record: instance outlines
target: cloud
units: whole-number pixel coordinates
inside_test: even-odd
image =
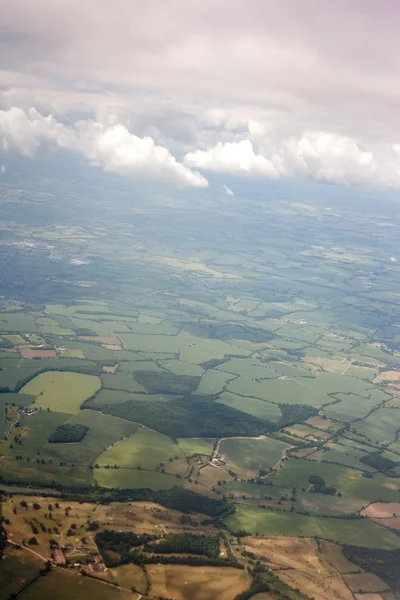
[[[200,173],[192,171],[181,163],[164,147],[156,145],[153,139],[149,137],[142,138],[130,133],[126,127],[119,124],[108,126],[89,120],[80,120],[71,126],[64,125],[51,116],[44,116],[34,108],[27,112],[20,108],[14,107],[6,111],[0,110],[0,148],[5,152],[11,152],[31,157],[43,151],[60,148],[69,150],[82,155],[92,163],[99,166],[105,170],[115,172],[130,178],[153,179],[179,186],[198,187],[207,187],[208,182]]]
[[[2,174],[6,173],[6,167],[4,164],[0,166],[0,174]]]
[[[68,131],[65,126],[59,123],[50,115],[45,117],[33,108],[27,112],[20,108],[16,107],[12,107],[9,111],[0,110],[0,149],[7,152],[11,152],[28,157],[32,157],[39,152],[48,148],[53,145],[63,147],[71,143],[71,132]]]
[[[179,186],[198,187],[207,187],[209,182],[199,173],[191,170],[175,159],[165,147],[157,146],[152,138],[148,137],[141,138],[130,133],[127,128],[122,125],[117,124],[111,127],[106,127],[98,123],[85,121],[81,121],[76,124],[76,137],[73,146],[74,150],[83,154],[93,164],[101,166],[104,170],[116,172],[124,176],[135,178],[155,179]]]
[[[117,95],[131,105],[147,97],[155,104],[170,103],[171,108],[196,105],[196,109],[247,112],[247,118],[258,118],[260,112],[274,112],[284,126],[327,131],[349,135],[393,136],[393,124],[400,124],[397,108],[400,98],[400,66],[396,58],[400,50],[398,31],[400,4],[392,0],[338,0],[334,1],[298,0],[293,10],[293,0],[253,0],[251,12],[245,0],[206,0],[200,1],[171,0],[163,4],[156,0],[118,0],[118,10],[107,0],[71,0],[67,2],[12,0],[3,12],[0,56],[7,56],[7,71],[43,80],[43,95],[58,105],[63,104],[63,96],[74,94],[85,102],[99,102],[99,96]],[[48,98],[51,85],[58,90],[58,97]]]
[[[271,142],[262,126],[252,123],[249,128],[249,139],[234,142],[218,143],[206,149],[187,153],[184,158],[184,163],[192,168],[199,168],[206,171],[252,176],[269,179],[276,179],[280,177],[303,177],[331,183],[363,186],[400,187],[400,145],[382,144],[374,148],[363,148],[354,139],[336,134],[310,131],[298,137],[290,137],[277,142],[273,135]]]
[[[67,2],[12,0],[3,12],[0,28],[0,56],[5,57],[0,74],[0,106],[5,112],[16,106],[28,113],[34,105],[40,115],[52,114],[56,122],[46,123],[36,116],[37,123],[21,129],[22,139],[7,140],[30,155],[48,146],[59,147],[60,136],[81,135],[99,148],[85,148],[91,161],[135,177],[144,151],[164,177],[189,185],[205,185],[200,175],[189,173],[191,165],[253,177],[278,177],[289,173],[328,181],[369,182],[390,186],[398,181],[396,145],[400,145],[400,70],[399,3],[392,0],[334,0],[252,0],[250,11],[245,0],[173,0],[163,3],[158,0],[118,0],[117,9],[107,0],[71,0]],[[91,123],[91,135],[79,122],[83,120]],[[111,148],[116,139],[124,151]],[[173,156],[186,156],[185,166]],[[164,148],[170,156],[161,155],[158,148]],[[70,123],[63,132],[60,124]]]
[[[234,174],[242,174],[258,176],[265,176],[271,178],[277,178],[279,173],[270,161],[262,155],[255,155],[252,144],[249,140],[243,140],[239,142],[223,143],[219,142],[213,147],[206,151],[200,150],[186,154],[184,161],[187,166],[194,166],[209,171],[222,172]]]
[[[224,185],[222,186],[228,196],[232,196],[236,195],[234,193],[228,186]]]

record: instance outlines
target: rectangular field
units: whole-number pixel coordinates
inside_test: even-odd
[[[250,506],[241,505],[236,508],[235,514],[228,516],[225,520],[228,527],[232,532],[241,530],[245,530],[251,534],[274,535],[288,535],[316,537],[338,542],[375,548],[400,548],[400,537],[368,520],[354,520],[320,517],[312,517],[289,512],[268,510]]]
[[[288,446],[286,443],[272,438],[262,437],[263,438],[243,439],[225,439],[221,441],[219,452],[221,455],[225,455],[225,459],[229,468],[234,469],[233,465],[237,465],[243,469],[251,471],[257,471],[260,469],[268,469],[273,467],[281,458],[283,453]]]

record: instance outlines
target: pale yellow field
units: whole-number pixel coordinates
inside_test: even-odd
[[[216,278],[241,279],[240,276],[228,273],[223,273],[210,268],[203,264],[202,263],[190,262],[179,259],[162,256],[152,256],[152,260],[155,260],[160,263],[164,264],[173,268],[179,268],[183,270],[197,272],[206,274]]]
[[[314,416],[305,421],[305,424],[307,424],[318,429],[334,431],[342,427],[342,423],[338,422],[334,422],[327,418],[325,419],[319,416]]]
[[[338,570],[341,574],[350,573],[354,572],[359,570],[359,567],[347,560],[343,554],[340,544],[320,539],[318,543],[319,543],[319,549],[322,556],[331,566]]]
[[[324,556],[319,550],[317,543],[313,538],[282,537],[264,538],[242,538],[242,543],[247,551],[253,552],[258,557],[263,557],[267,559],[268,563],[283,581],[294,588],[298,588],[305,594],[318,600],[352,600],[353,596],[336,568],[327,562]]]
[[[218,481],[232,481],[233,477],[229,473],[227,467],[223,467],[219,468],[211,466],[206,466],[200,470],[198,481],[203,485],[209,488],[216,486]],[[235,468],[231,467],[235,472],[237,472]]]
[[[112,366],[103,366],[103,371],[107,373],[115,374],[116,370],[117,371],[119,364],[118,366],[118,363]]]
[[[285,428],[285,431],[288,431],[292,435],[302,438],[309,438],[307,437],[317,438],[321,440],[325,440],[332,436],[330,433],[318,429],[314,429],[304,424],[298,424]]]
[[[396,408],[400,407],[400,397],[393,397],[395,398],[391,398],[386,404],[386,406],[392,407],[396,407]],[[390,389],[390,393],[399,394],[400,392],[399,390],[396,390]]]
[[[342,374],[350,364],[350,361],[344,358],[330,359],[322,357],[311,356],[307,356],[303,358],[303,362],[316,366],[325,371],[338,374]]]
[[[400,371],[384,371],[380,373],[379,373],[375,379],[372,381],[375,383],[385,382],[388,381],[392,381],[397,382],[395,381],[400,381]]]
[[[138,566],[133,564],[128,564],[107,570],[110,582],[118,583],[122,587],[129,589],[133,588],[140,593],[145,593],[146,587],[146,576],[142,569]]]
[[[151,584],[150,595],[154,597],[160,597],[174,598],[174,600],[233,600],[239,594],[247,589],[250,584],[250,576],[246,571],[227,567],[192,567],[185,565],[148,565],[147,570]]]

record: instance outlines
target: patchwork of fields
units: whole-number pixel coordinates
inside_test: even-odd
[[[268,319],[269,330],[254,330],[250,324],[252,309],[262,310],[262,303],[248,303],[249,311],[234,311],[236,325],[230,320],[193,319],[190,299],[158,295],[153,308],[151,297],[133,309],[114,302],[84,300],[68,305],[48,304],[42,312],[3,312],[2,319],[9,348],[0,352],[0,361],[6,393],[2,394],[4,440],[1,444],[4,481],[69,486],[101,485],[105,488],[150,488],[154,490],[186,488],[211,497],[225,497],[238,503],[237,516],[227,519],[228,526],[284,534],[286,521],[273,520],[258,506],[263,505],[278,512],[290,511],[288,525],[299,513],[299,534],[309,526],[317,536],[347,542],[352,536],[351,522],[334,520],[335,535],[323,524],[328,517],[357,516],[370,502],[396,502],[400,497],[396,478],[400,457],[395,443],[400,424],[400,407],[390,408],[396,397],[392,375],[376,377],[376,369],[350,374],[351,356],[346,350],[342,373],[325,370],[320,362],[309,360],[319,352],[321,360],[340,360],[336,349],[329,359],[306,339],[304,323],[285,325],[281,316]],[[80,442],[49,443],[50,435],[60,426],[88,426],[87,433]],[[376,523],[363,521],[362,543],[396,544],[396,538],[380,541]],[[322,475],[327,485],[335,490],[333,494],[311,493],[309,477]],[[294,360],[282,340],[301,339],[304,355]],[[45,345],[53,354],[26,358],[26,350]],[[314,345],[319,335],[329,336],[322,323],[314,328]],[[50,319],[66,331],[46,333]],[[220,319],[225,315],[221,298],[216,309]],[[247,516],[251,509],[257,517],[253,526]],[[212,305],[203,304],[200,310],[212,313]],[[376,354],[376,347],[370,346],[370,355]],[[232,305],[225,299],[226,310]]]
[[[358,593],[388,594],[397,592],[391,579],[384,588],[367,569],[342,571],[337,578],[323,548],[339,553],[341,545],[394,553],[400,548],[398,505],[400,501],[400,331],[397,321],[399,270],[391,260],[396,237],[390,229],[379,230],[382,215],[372,214],[361,226],[348,205],[321,208],[320,198],[311,209],[292,201],[269,205],[266,213],[250,201],[245,216],[233,198],[222,228],[195,207],[189,216],[178,202],[167,209],[154,198],[155,213],[144,206],[137,214],[125,200],[111,210],[104,204],[95,205],[83,227],[75,227],[72,208],[61,199],[64,217],[53,204],[45,206],[49,216],[34,227],[22,225],[27,205],[19,204],[20,218],[7,203],[7,218],[13,220],[5,242],[12,266],[0,280],[0,459],[2,484],[50,489],[72,502],[81,500],[92,517],[102,503],[126,505],[140,500],[156,502],[151,522],[135,504],[142,520],[130,528],[131,517],[113,516],[116,529],[160,536],[181,525],[192,532],[191,513],[198,513],[197,532],[225,536],[214,564],[179,563],[192,552],[176,552],[175,560],[151,561],[147,549],[145,570],[138,559],[108,567],[106,583],[121,583],[120,590],[55,570],[20,594],[32,599],[63,585],[71,596],[84,585],[86,598],[106,592],[123,598],[135,584],[143,596],[232,600],[251,585],[246,567],[254,567],[258,535],[273,540],[282,563],[286,538],[312,538],[306,550],[334,582],[335,598],[355,598]],[[274,565],[287,598],[304,600],[304,594],[328,600],[326,580],[312,581],[307,565]],[[173,493],[178,496],[181,514],[160,518]],[[347,232],[362,228],[356,247],[349,247]],[[77,513],[83,537],[89,521]],[[270,578],[267,583],[276,599],[278,582]],[[99,530],[112,529],[101,513]],[[174,226],[166,233],[164,225],[173,214]],[[158,209],[164,224],[161,229],[154,219]],[[373,254],[363,239],[375,239]],[[27,574],[38,568],[27,559]],[[9,564],[15,563],[15,551],[9,553]],[[69,534],[58,538],[65,546]],[[52,225],[65,218],[69,224]],[[296,227],[287,216],[295,215]],[[11,276],[22,278],[23,287]],[[11,526],[18,520],[10,513]]]

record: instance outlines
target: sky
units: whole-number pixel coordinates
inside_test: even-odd
[[[400,41],[400,2],[396,0],[125,0],[0,0],[0,164],[5,170],[7,155],[35,158],[46,152],[69,151],[104,170],[133,179],[147,179],[179,187],[207,188],[212,173],[226,175],[225,193],[231,195],[229,175],[265,181],[290,177],[363,187],[400,188]]]

